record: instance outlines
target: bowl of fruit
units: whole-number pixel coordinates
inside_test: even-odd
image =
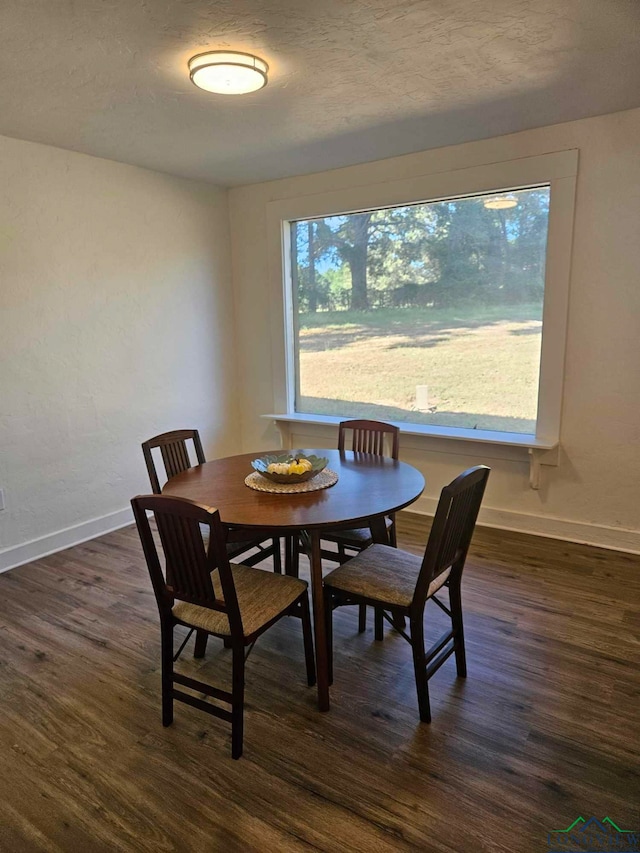
[[[285,484],[293,484],[305,482],[318,475],[327,466],[328,458],[314,455],[305,455],[294,451],[284,454],[269,454],[258,458],[252,461],[252,468],[270,481]]]

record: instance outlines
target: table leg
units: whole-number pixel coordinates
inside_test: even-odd
[[[378,516],[370,519],[370,527],[373,543],[389,545],[389,538],[384,516]]]
[[[294,577],[299,577],[299,557],[297,536],[288,534],[284,539],[285,547],[285,574]]]
[[[326,628],[324,606],[320,544],[320,532],[312,529],[309,533],[311,546],[310,551],[310,568],[311,584],[314,618],[314,634],[316,661],[318,696],[318,703],[320,711],[329,711],[329,693],[328,656]]]

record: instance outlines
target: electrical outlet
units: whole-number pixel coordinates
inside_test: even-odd
[[[5,500],[4,489],[0,488],[0,511],[4,510],[5,508]]]

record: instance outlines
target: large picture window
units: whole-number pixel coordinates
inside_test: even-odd
[[[289,236],[295,412],[315,415],[368,418],[406,423],[535,435],[538,406],[550,186],[540,186],[289,221]]]
[[[397,422],[406,437],[405,446],[419,450],[454,449],[440,442],[466,442],[469,453],[477,453],[477,443],[491,443],[498,459],[529,460],[531,480],[537,483],[540,464],[556,464],[560,440],[563,384],[578,151],[566,150],[444,170],[449,160],[425,156],[355,171],[349,180],[341,171],[307,179],[307,193],[274,198],[266,204],[266,222],[273,407],[267,415],[279,425],[285,442],[325,438],[341,418],[364,417]]]

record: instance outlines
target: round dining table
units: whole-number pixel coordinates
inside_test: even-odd
[[[255,490],[245,485],[245,478],[253,472],[251,461],[266,453],[251,453],[214,460],[189,469],[170,479],[163,488],[163,494],[188,498],[199,503],[218,509],[222,522],[232,528],[243,528],[277,537],[286,537],[285,566],[291,567],[295,538],[305,531],[309,549],[310,573],[314,621],[314,633],[317,670],[318,703],[320,710],[329,710],[329,669],[322,583],[321,540],[323,530],[341,528],[346,529],[370,527],[374,542],[389,544],[385,516],[402,509],[418,499],[425,487],[424,477],[418,470],[401,461],[364,453],[321,449],[290,451],[292,456],[297,454],[325,456],[328,460],[327,468],[339,475],[335,485],[317,491],[294,493],[271,493]]]

